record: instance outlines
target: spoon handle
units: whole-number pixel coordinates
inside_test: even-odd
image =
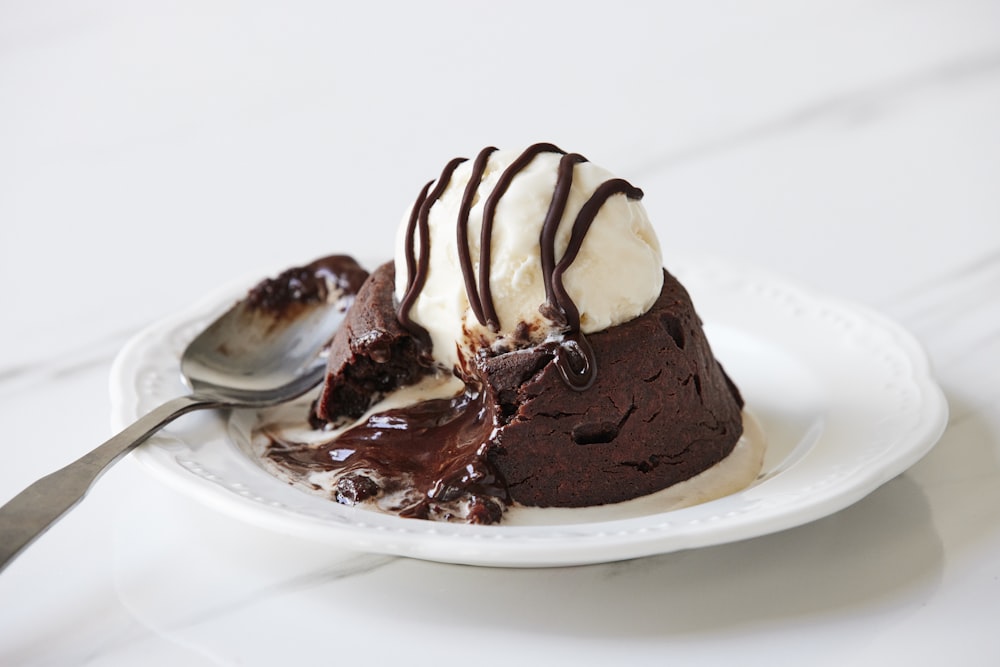
[[[34,482],[0,508],[0,573],[22,551],[80,501],[103,472],[154,433],[181,415],[200,408],[218,407],[218,402],[192,396],[182,396],[166,402],[140,418],[131,425],[96,448],[70,464]]]

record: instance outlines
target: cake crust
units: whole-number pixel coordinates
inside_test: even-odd
[[[577,507],[619,502],[651,493],[695,476],[729,455],[742,433],[742,398],[713,355],[685,288],[667,271],[659,299],[646,314],[611,329],[587,336],[597,363],[596,381],[585,391],[568,390],[554,364],[555,346],[542,346],[531,351],[510,353],[487,359],[481,365],[502,423],[487,456],[505,480],[512,499],[525,505]]]

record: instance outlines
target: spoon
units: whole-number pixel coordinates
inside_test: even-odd
[[[72,463],[34,482],[0,508],[0,571],[82,499],[103,472],[160,429],[182,415],[200,409],[269,407],[298,397],[320,384],[326,369],[322,351],[342,321],[346,311],[367,273],[349,257],[333,255],[261,283],[197,336],[183,352],[180,363],[181,374],[192,393],[171,399],[143,416],[115,436]]]

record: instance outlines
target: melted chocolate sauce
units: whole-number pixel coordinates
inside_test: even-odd
[[[596,363],[590,346],[580,329],[579,310],[563,286],[563,275],[572,264],[596,215],[611,196],[621,193],[631,199],[642,199],[643,192],[622,179],[611,179],[601,184],[581,209],[574,222],[568,247],[557,263],[555,256],[556,232],[564,214],[572,185],[575,164],[588,161],[581,154],[569,154],[550,143],[538,143],[529,147],[504,170],[484,204],[481,234],[478,278],[474,275],[468,241],[469,212],[494,147],[485,148],[477,156],[460,205],[456,234],[460,265],[470,307],[479,322],[496,333],[501,325],[492,297],[490,282],[492,233],[497,206],[515,177],[540,153],[557,153],[562,155],[551,202],[542,225],[539,241],[541,264],[546,299],[538,311],[564,331],[556,361],[562,377],[571,389],[582,390],[589,388],[596,377]],[[428,192],[434,181],[424,187],[413,207],[405,235],[405,256],[407,272],[407,287],[398,307],[397,315],[402,325],[426,343],[428,338],[427,331],[410,318],[410,311],[425,283],[429,265],[429,238],[428,217],[430,209],[446,188],[456,167],[466,159],[458,157],[447,164],[433,191]],[[419,243],[418,253],[414,251],[414,241]]]
[[[275,462],[297,472],[333,471],[337,479],[335,496],[338,502],[353,505],[376,497],[392,505],[381,508],[405,517],[444,519],[456,518],[475,523],[494,523],[499,520],[508,498],[506,487],[485,456],[494,425],[493,411],[479,392],[471,388],[458,396],[448,399],[434,399],[372,415],[367,421],[344,432],[331,442],[321,445],[296,443],[274,436],[267,455]]]

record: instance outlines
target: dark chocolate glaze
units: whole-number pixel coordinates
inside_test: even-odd
[[[487,147],[478,154],[462,199],[458,216],[456,236],[460,265],[470,307],[479,322],[497,333],[501,325],[492,297],[490,282],[492,233],[497,206],[515,177],[540,153],[557,153],[563,155],[559,165],[557,181],[539,238],[541,263],[546,299],[538,311],[563,331],[562,348],[556,359],[561,375],[572,389],[583,390],[592,386],[596,373],[596,363],[591,348],[580,329],[579,310],[563,286],[562,277],[574,260],[594,219],[606,201],[615,194],[622,194],[631,199],[642,199],[643,192],[622,179],[612,179],[601,184],[581,209],[574,222],[567,250],[557,263],[555,257],[555,236],[564,213],[572,185],[575,164],[587,161],[581,154],[569,154],[551,143],[537,143],[527,148],[504,170],[484,204],[481,232],[478,283],[474,274],[468,243],[468,226],[469,212],[494,147]],[[447,164],[433,191],[428,194],[431,182],[425,186],[413,207],[405,236],[404,249],[407,272],[407,287],[397,309],[397,317],[406,329],[425,342],[428,338],[426,330],[410,318],[410,311],[424,285],[429,267],[429,210],[445,190],[456,167],[466,159],[456,158]],[[419,242],[419,252],[414,251],[414,241]]]

